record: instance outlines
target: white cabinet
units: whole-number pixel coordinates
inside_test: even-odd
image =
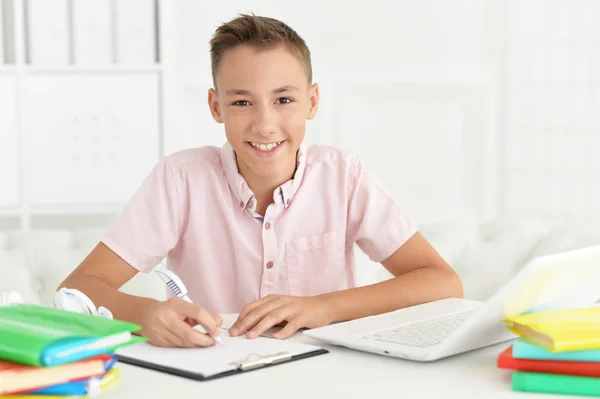
[[[89,74],[78,76],[27,76],[23,82],[23,127],[26,151],[29,200],[32,206],[75,204],[120,204],[126,202],[157,161],[159,154],[159,104],[157,75],[150,74],[116,75]]]
[[[14,207],[18,205],[19,198],[18,169],[18,153],[16,96],[16,80],[13,76],[0,74],[0,208]]]
[[[1,0],[2,10],[0,14],[0,130],[0,228],[15,225],[14,221],[19,220],[22,229],[40,227],[80,227],[104,226],[117,215],[163,154],[162,138],[164,70],[157,52],[160,15],[156,0],[135,0],[126,6],[112,0]],[[123,51],[130,52],[131,59],[121,56]],[[143,47],[136,53],[132,48],[139,44]]]

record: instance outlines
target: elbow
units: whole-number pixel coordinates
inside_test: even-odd
[[[73,287],[69,287],[68,279],[66,279],[58,285],[55,289],[55,293],[59,291],[63,288],[71,288]]]
[[[55,292],[58,292],[60,289],[65,288],[78,288],[77,280],[77,275],[73,273],[72,273],[63,280],[56,288]]]
[[[459,298],[464,298],[464,287],[460,278],[456,273],[453,273],[453,276],[450,283],[451,289],[453,293],[452,297]]]
[[[441,267],[439,266],[435,266],[431,268],[435,289],[435,299],[437,300],[449,298],[457,298],[464,299],[464,287],[461,279],[452,267],[446,264]]]
[[[443,286],[445,287],[445,291],[446,297],[453,298],[464,298],[464,289],[463,284],[461,279],[456,272],[452,269],[444,272]]]

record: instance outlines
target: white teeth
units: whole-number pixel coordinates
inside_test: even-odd
[[[265,144],[254,142],[250,142],[251,145],[261,151],[265,151],[266,152],[271,150],[277,146],[278,145],[282,143],[282,141],[278,142]]]

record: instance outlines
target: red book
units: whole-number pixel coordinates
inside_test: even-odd
[[[47,367],[24,365],[0,359],[0,395],[4,395],[30,391],[36,389],[48,386],[96,376],[102,376],[105,372],[105,363],[111,360],[111,355],[99,355],[94,357],[82,360],[76,362]]]
[[[499,368],[533,372],[582,376],[596,377],[600,377],[600,362],[561,361],[557,360],[548,360],[528,359],[514,358],[512,355],[512,346],[503,351],[498,357],[497,364]]]

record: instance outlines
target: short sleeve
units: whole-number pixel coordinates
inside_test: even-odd
[[[141,272],[148,273],[176,246],[180,236],[181,210],[177,175],[166,161],[162,160],[158,163],[136,191],[115,221],[102,241],[108,247],[132,266]]]
[[[374,175],[367,171],[359,158],[355,156],[352,160],[350,168],[347,226],[347,239],[349,243],[356,243],[363,252],[374,262],[380,262],[388,258],[410,238],[414,235],[417,230],[415,223],[402,211],[396,201],[386,190]]]

